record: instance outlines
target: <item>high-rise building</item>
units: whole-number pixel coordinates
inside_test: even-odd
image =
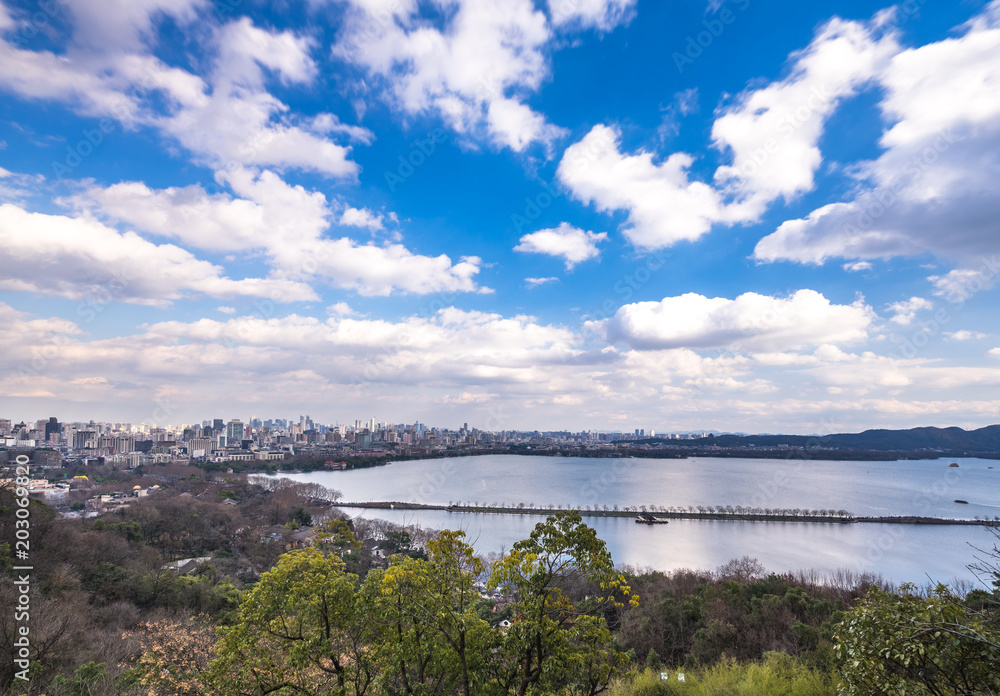
[[[188,441],[187,448],[189,456],[193,458],[208,456],[211,452],[213,447],[213,440],[208,438],[195,438]]]
[[[212,425],[213,429],[217,432],[220,432],[225,429],[224,419],[214,419]]]
[[[135,438],[130,436],[116,435],[101,436],[98,440],[97,443],[98,448],[110,450],[112,454],[126,454],[135,451]]]
[[[58,442],[61,436],[61,426],[56,417],[50,417],[44,428],[45,436],[45,440],[48,442]]]
[[[239,443],[244,437],[245,432],[244,425],[239,419],[234,419],[226,425],[226,436],[227,442],[235,444]]]
[[[73,449],[95,448],[96,444],[95,438],[97,433],[91,430],[81,430],[74,433],[72,445]]]

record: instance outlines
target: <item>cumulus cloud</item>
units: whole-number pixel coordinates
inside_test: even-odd
[[[286,250],[279,255],[281,265],[295,275],[320,278],[339,288],[356,290],[359,294],[367,296],[387,296],[394,293],[425,294],[439,292],[470,292],[489,293],[493,290],[477,285],[474,278],[481,270],[483,260],[475,256],[462,256],[456,264],[446,253],[433,257],[414,253],[401,244],[378,246],[371,244],[361,245],[347,238],[334,240],[320,240],[311,249]]]
[[[982,264],[979,268],[961,268],[955,269],[942,276],[931,276],[927,278],[934,287],[933,293],[944,298],[951,303],[961,303],[981,292],[990,289],[995,284],[997,275],[1000,270],[1000,263],[995,256],[988,259],[984,258]]]
[[[204,0],[84,0],[63,0],[63,4],[73,16],[73,36],[76,43],[93,48],[101,48],[112,46],[118,49],[136,49],[155,32],[155,23],[163,17],[171,17],[184,24],[196,19],[198,11],[207,7],[209,3]]]
[[[192,151],[204,157],[211,166],[242,165],[296,167],[335,176],[356,176],[358,166],[348,159],[350,148],[309,131],[312,125],[307,119],[297,123],[287,115],[288,107],[265,89],[265,68],[288,85],[309,85],[315,77],[317,68],[310,54],[314,47],[312,39],[289,32],[273,32],[258,28],[246,16],[221,28],[215,33],[218,53],[214,69],[208,77],[211,89],[182,103],[167,116],[155,116],[149,119]]]
[[[156,245],[131,232],[120,233],[92,219],[30,213],[12,204],[0,205],[0,244],[5,249],[0,261],[3,268],[0,288],[57,295],[77,300],[91,298],[100,303],[117,300],[162,306],[186,296],[207,295],[214,297],[265,297],[278,296],[291,300],[310,300],[318,297],[308,285],[294,280],[271,277],[236,279],[227,278],[220,267],[199,259],[180,247],[168,244]]]
[[[569,27],[592,28],[605,32],[609,31],[620,25],[627,25],[635,15],[636,0],[547,0],[552,24],[560,28]]]
[[[537,91],[549,73],[546,50],[552,34],[545,15],[529,0],[512,0],[502,3],[454,0],[445,3],[445,13],[435,6],[434,14],[443,19],[433,24],[419,15],[422,4],[414,0],[389,4],[359,0],[352,0],[334,54],[361,67],[370,75],[386,83],[388,99],[405,114],[437,113],[458,133],[473,140],[484,139],[521,153],[534,141],[548,146],[565,132],[528,107],[521,95]],[[589,0],[584,15],[595,19]]]
[[[169,65],[153,54],[159,16],[169,15],[183,27],[193,21],[201,1],[114,3],[122,8],[97,8],[91,0],[74,0],[69,4],[73,20],[73,33],[63,52],[23,49],[0,40],[0,87],[25,98],[66,103],[84,115],[112,119],[129,128],[148,125],[173,138],[208,166],[221,167],[231,164],[301,168],[333,176],[355,177],[359,168],[349,158],[350,148],[327,138],[306,119],[299,121],[289,114],[289,107],[266,90],[266,79],[273,75],[288,86],[311,84],[318,70],[310,55],[314,48],[312,38],[261,29],[244,17],[214,29],[207,43],[209,51],[208,70],[202,75]],[[332,127],[325,132],[344,132]]]
[[[162,423],[163,413],[154,409],[165,393],[177,407],[172,422],[198,419],[205,408],[241,403],[250,408],[321,408],[335,389],[339,409],[376,409],[390,419],[411,420],[413,398],[424,404],[429,422],[460,419],[482,426],[528,428],[542,416],[572,424],[584,420],[671,422],[682,428],[704,427],[705,420],[746,423],[749,430],[764,429],[778,417],[801,430],[833,413],[845,430],[925,422],[928,415],[948,414],[950,422],[982,422],[993,417],[1000,405],[994,397],[1000,369],[940,366],[934,361],[849,353],[835,345],[820,345],[810,352],[789,353],[784,346],[762,345],[780,352],[742,354],[730,351],[714,356],[687,347],[646,350],[587,345],[582,334],[526,316],[510,316],[448,308],[423,316],[409,316],[395,321],[347,316],[233,316],[224,320],[160,321],[114,338],[91,339],[72,321],[28,315],[0,302],[0,321],[8,330],[0,335],[0,392],[11,398],[58,398],[70,411],[75,403],[116,403],[138,420]]]
[[[950,340],[959,341],[965,341],[984,338],[988,335],[979,331],[962,330],[952,332],[943,332],[943,335]]]
[[[846,343],[864,340],[874,317],[873,310],[859,301],[851,305],[835,305],[818,292],[802,289],[787,298],[777,298],[747,292],[733,299],[707,297],[693,293],[665,298],[659,302],[642,302],[623,305],[606,323],[608,342],[625,344],[637,350],[728,348],[735,351],[765,352],[793,350],[811,345]]]
[[[534,288],[544,284],[558,282],[558,277],[529,277],[525,279],[526,286],[529,288]]]
[[[289,184],[272,171],[235,167],[217,173],[219,181],[229,186],[232,192],[207,193],[201,185],[153,190],[141,182],[124,182],[105,188],[95,187],[69,201],[83,211],[92,211],[148,232],[174,238],[192,247],[215,251],[263,251],[277,275],[308,283],[318,279],[339,288],[355,290],[364,295],[388,295],[394,293],[487,292],[473,280],[483,266],[480,258],[468,255],[454,264],[448,255],[427,256],[414,253],[401,244],[360,244],[349,238],[331,239],[327,237],[333,207],[322,193]],[[371,225],[383,220],[365,209],[347,208],[347,221]]]
[[[344,302],[338,302],[327,308],[328,314],[335,316],[360,316],[360,313],[350,307],[348,303]]]
[[[563,258],[567,270],[571,270],[574,266],[589,259],[599,257],[600,253],[596,243],[607,239],[607,234],[581,230],[563,222],[556,228],[542,230],[521,236],[519,245],[514,247],[514,251],[544,254]]]
[[[837,359],[821,358],[816,366],[804,371],[819,384],[849,389],[859,394],[869,393],[879,388],[887,388],[895,390],[906,388],[935,390],[966,389],[1000,384],[1000,369],[987,367],[936,365],[927,360],[918,359],[906,360],[865,351],[859,354],[841,353]]]
[[[218,251],[248,250],[277,247],[298,247],[317,239],[328,224],[330,207],[323,193],[308,191],[301,186],[291,186],[274,172],[240,168],[233,168],[218,174],[220,181],[229,185],[240,197],[221,191],[209,193],[200,185],[152,189],[142,182],[122,182],[105,188],[93,187],[71,201],[79,208],[90,210],[93,202],[101,214],[148,232],[176,239],[192,247]]]
[[[813,188],[813,176],[823,159],[817,146],[827,120],[842,100],[855,94],[891,56],[898,46],[891,35],[883,35],[879,19],[867,24],[834,19],[821,28],[809,46],[791,57],[788,77],[741,93],[732,105],[722,108],[712,127],[713,146],[732,162],[716,168],[712,184],[692,179],[689,172],[696,160],[689,153],[675,152],[658,163],[653,153],[641,150],[631,155],[621,152],[619,131],[607,125],[597,125],[580,141],[565,150],[557,176],[576,198],[603,211],[628,210],[628,220],[622,232],[636,247],[662,248],[684,240],[692,242],[708,232],[714,223],[731,224],[756,220],[771,202],[780,197],[789,199]]]
[[[908,300],[891,303],[887,308],[893,315],[891,319],[892,322],[903,325],[909,325],[915,317],[918,311],[929,310],[933,308],[933,302],[924,298],[916,297],[912,297]]]
[[[894,35],[883,33],[884,23],[878,18],[871,23],[863,23],[834,19],[823,26],[806,49],[793,54],[788,76],[758,89],[750,89],[740,95],[732,106],[725,108],[713,124],[712,136],[715,147],[731,155],[732,163],[717,169],[713,179],[744,208],[748,217],[757,217],[770,202],[780,197],[790,199],[813,188],[814,175],[823,160],[818,145],[827,121],[842,100],[853,95],[879,72],[898,49]]]
[[[623,154],[620,149],[620,131],[604,125],[597,125],[582,140],[566,149],[558,167],[557,176],[576,198],[586,204],[594,204],[598,210],[607,212],[626,210],[629,216],[622,232],[634,245],[647,248],[660,248],[684,240],[695,240],[707,233],[714,221],[729,219],[719,193],[708,184],[689,180],[688,170],[695,160],[687,153],[676,153],[657,164],[652,153],[641,151],[633,155]]]
[[[864,261],[859,261],[857,262],[851,262],[843,264],[844,270],[851,272],[856,272],[868,270],[871,270],[873,266],[870,262]]]
[[[324,364],[313,368],[326,379],[344,379],[344,375],[364,373],[370,381],[411,384],[440,379],[442,384],[519,382],[539,377],[546,363],[558,363],[577,352],[573,345],[575,336],[567,329],[539,324],[534,318],[526,316],[503,317],[497,314],[465,311],[448,307],[427,318],[411,317],[399,322],[336,316],[325,321],[296,315],[279,318],[241,317],[225,322],[202,320],[194,323],[162,322],[148,326],[146,337],[163,341],[182,340],[211,345],[227,339],[255,349],[281,350],[281,363],[292,360],[292,351],[307,355],[324,355]]]
[[[360,209],[348,206],[341,216],[339,221],[341,225],[365,228],[373,232],[384,229],[384,216],[381,214],[375,214],[366,208]]]
[[[931,253],[967,268],[1000,249],[993,221],[1000,217],[1000,202],[992,185],[1000,173],[1000,65],[995,58],[1000,51],[1000,3],[994,2],[964,27],[961,35],[896,53],[875,75],[885,95],[880,105],[886,126],[880,141],[883,151],[879,157],[856,168],[858,195],[849,200],[823,206],[801,219],[787,221],[758,243],[753,256],[762,261],[788,260],[806,263],[822,263],[831,257],[862,259]]]

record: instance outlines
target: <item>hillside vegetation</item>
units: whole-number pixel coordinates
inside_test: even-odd
[[[1000,693],[1000,581],[995,550],[978,567],[991,586],[961,593],[945,588],[891,587],[875,578],[844,573],[825,579],[767,573],[753,558],[738,559],[716,570],[661,572],[616,568],[604,544],[574,511],[552,515],[503,555],[482,558],[460,531],[431,532],[384,523],[346,520],[312,487],[284,482],[255,485],[238,476],[218,480],[197,475],[165,482],[162,491],[92,519],[65,519],[35,500],[31,507],[34,578],[31,596],[32,665],[30,682],[16,679],[10,658],[0,663],[0,692],[6,695],[99,696],[114,694],[335,695],[352,696],[403,694],[643,696],[649,694],[987,694]],[[0,490],[0,549],[2,556],[0,603],[14,606],[12,493]],[[0,615],[0,652],[14,655],[12,616]],[[175,571],[168,563],[189,558],[203,559]]]

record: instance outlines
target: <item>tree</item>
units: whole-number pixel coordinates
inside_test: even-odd
[[[225,630],[217,646],[218,656],[208,670],[209,682],[222,693],[247,696],[274,695],[364,694],[371,680],[369,658],[360,641],[363,622],[357,599],[357,577],[344,572],[344,562],[337,556],[316,547],[285,553],[273,569],[262,575],[241,606],[235,625]]]
[[[461,531],[445,531],[427,542],[428,556],[426,560],[401,555],[393,557],[389,569],[372,571],[366,579],[362,591],[368,626],[366,638],[376,656],[381,690],[387,693],[410,694],[464,694],[479,693],[484,673],[484,661],[489,654],[489,625],[479,617],[476,605],[479,596],[472,585],[483,570],[482,561],[475,556],[474,549],[463,541],[465,533]]]
[[[207,683],[205,671],[214,655],[215,634],[203,619],[164,620],[142,624],[134,635],[139,638],[141,652],[132,673],[149,695],[192,696],[211,695],[220,693]]]
[[[622,575],[616,572],[605,544],[576,512],[565,512],[547,518],[545,522],[537,524],[528,539],[516,543],[508,554],[494,564],[489,586],[516,596],[515,620],[502,637],[490,665],[493,672],[490,689],[494,693],[522,696],[530,691],[554,692],[568,684],[575,684],[589,695],[600,693],[627,662],[625,655],[611,648],[611,636],[601,611],[609,606],[622,606],[625,597],[632,606],[638,603]],[[596,600],[591,601],[587,611],[573,603],[565,593],[572,581],[581,579],[596,586]]]
[[[902,585],[899,594],[890,593],[873,586],[864,599],[838,626],[836,651],[845,695],[897,694],[977,694],[996,693],[1000,688],[1000,632],[984,615],[965,606],[954,597],[945,585],[939,585],[929,597],[916,596],[913,585]]]

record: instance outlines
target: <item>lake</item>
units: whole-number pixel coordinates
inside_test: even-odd
[[[364,469],[290,474],[289,479],[319,483],[342,492],[345,502],[394,501],[431,504],[466,503],[551,506],[734,506],[847,510],[857,515],[918,515],[968,519],[1000,516],[1000,462],[972,458],[886,462],[859,462],[713,458],[669,459],[621,459],[488,455],[484,456],[408,461]],[[758,558],[770,571],[815,570],[824,575],[839,569],[876,572],[893,581],[921,583],[975,578],[965,566],[975,560],[970,544],[991,549],[995,538],[982,527],[675,520],[665,525],[637,525],[631,518],[584,518],[607,543],[616,563],[662,570],[681,568],[713,569],[731,559],[747,555]],[[527,536],[541,517],[402,510],[364,510],[344,508],[345,513],[434,528],[464,529],[479,552],[501,551]]]

